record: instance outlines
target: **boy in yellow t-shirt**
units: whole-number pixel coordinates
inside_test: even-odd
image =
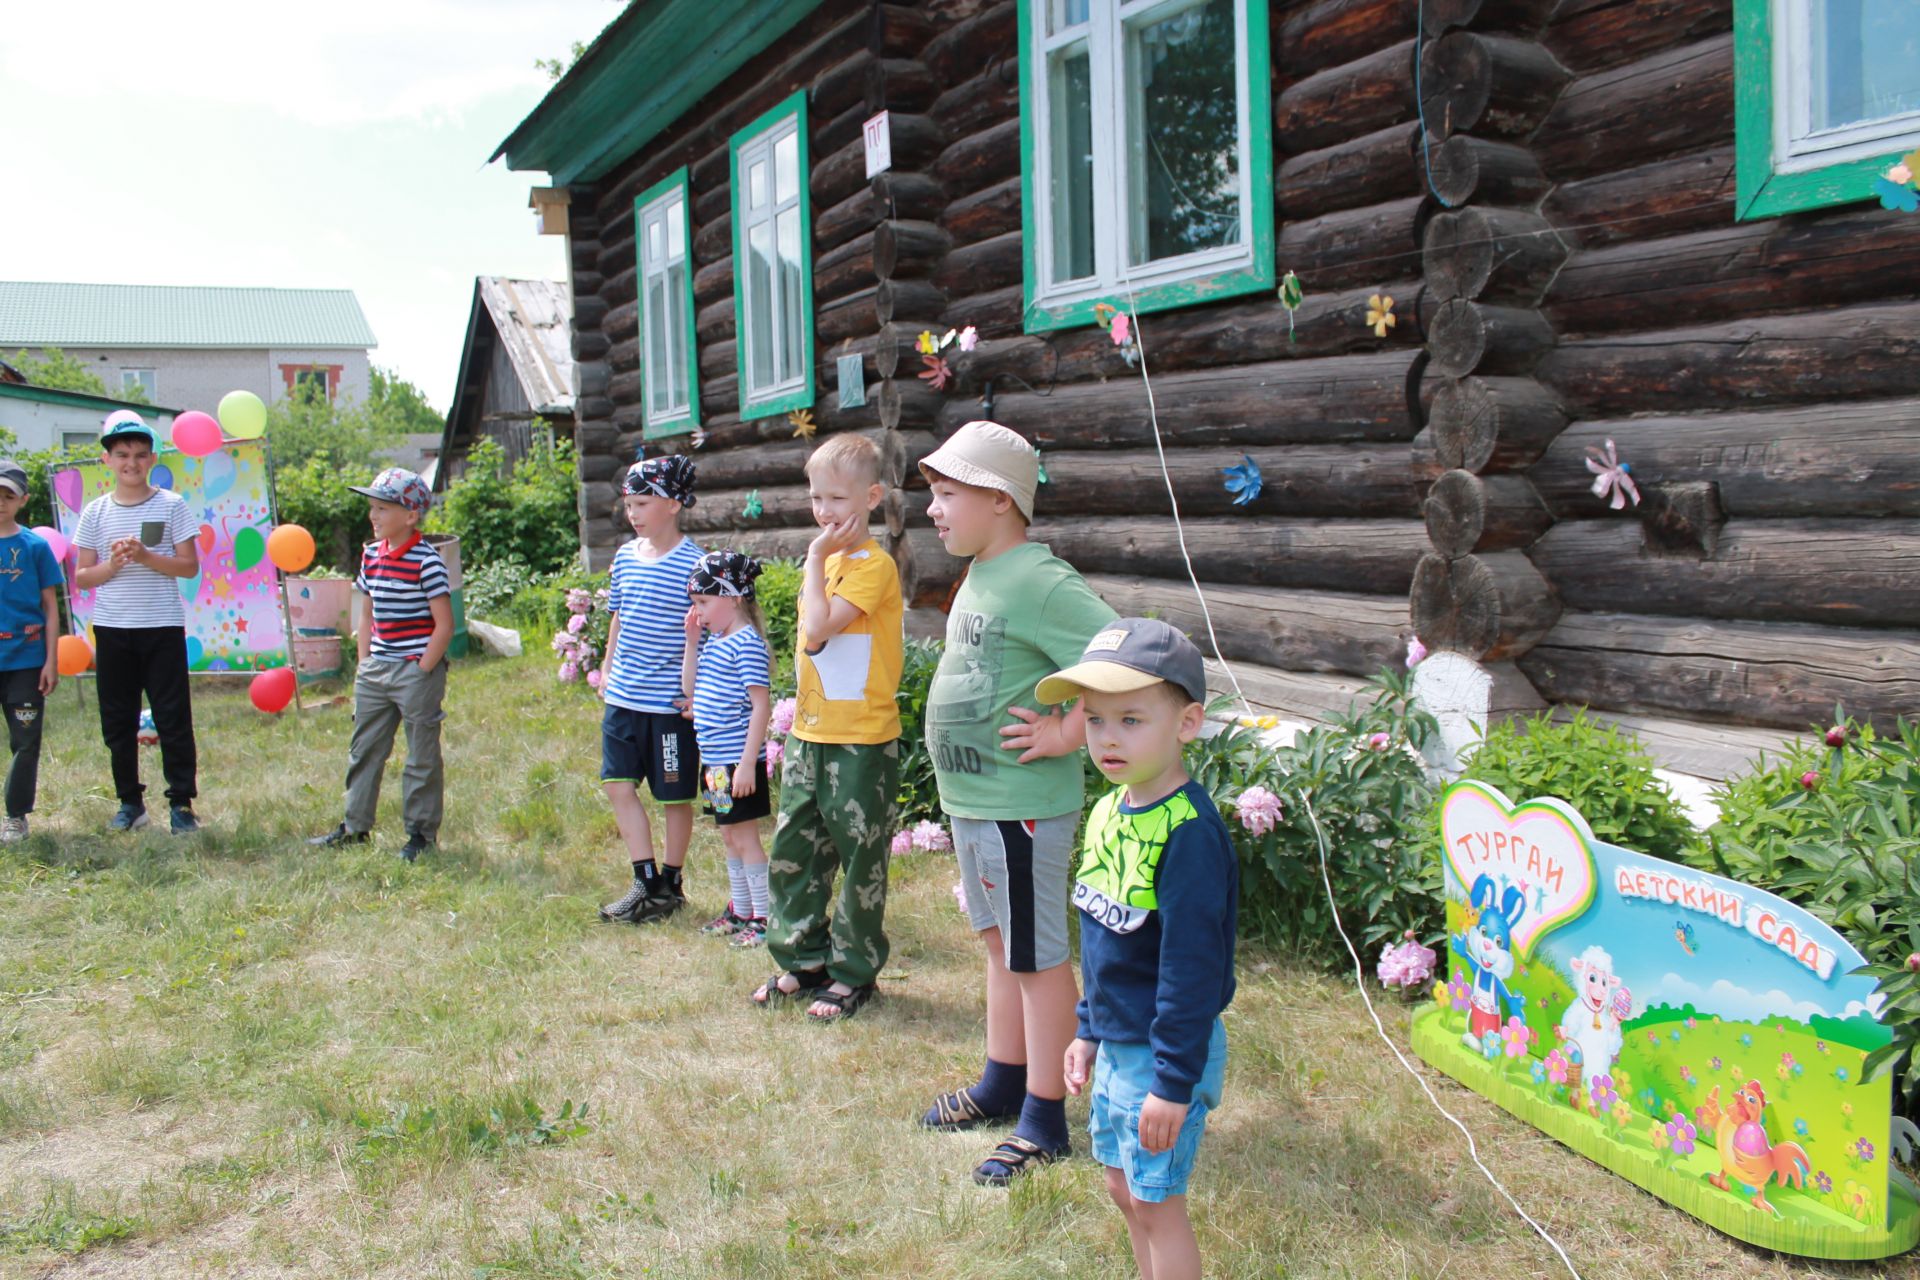
[[[809,545],[798,609],[795,715],[783,765],[780,809],[769,859],[770,918],[765,942],[780,969],[752,994],[760,1006],[810,993],[809,1017],[826,1022],[850,1016],[871,999],[890,947],[883,927],[891,819],[898,776],[900,721],[896,699],[903,663],[902,598],[897,566],[867,531],[869,515],[883,497],[879,448],[865,436],[832,436],[810,455],[806,468],[814,517],[822,530]],[[836,900],[833,882],[836,868],[842,875]]]

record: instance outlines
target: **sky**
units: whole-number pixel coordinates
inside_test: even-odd
[[[486,159],[551,86],[535,58],[566,58],[572,41],[588,42],[621,10],[618,0],[340,0],[318,8],[232,0],[184,0],[171,6],[121,0],[79,0],[66,4],[10,4],[0,36],[0,161],[6,175],[0,207],[0,279],[149,284],[350,288],[380,341],[372,360],[416,383],[443,412],[452,393],[476,274],[565,279],[564,236],[538,236],[527,193],[547,175],[508,171]]]

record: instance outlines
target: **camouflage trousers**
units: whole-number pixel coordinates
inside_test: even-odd
[[[833,979],[856,987],[873,982],[890,954],[883,922],[888,884],[890,831],[899,765],[899,744],[816,744],[789,737],[781,776],[780,809],[769,854],[770,917],[766,941],[771,956],[784,971],[826,968]]]

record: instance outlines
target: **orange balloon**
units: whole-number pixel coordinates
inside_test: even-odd
[[[93,663],[93,653],[87,642],[78,635],[69,634],[60,636],[57,644],[56,659],[58,673],[64,676],[76,676],[90,669]]]
[[[267,555],[278,568],[287,573],[297,573],[310,566],[315,557],[316,547],[314,538],[304,527],[294,524],[282,524],[273,529],[266,540]]]

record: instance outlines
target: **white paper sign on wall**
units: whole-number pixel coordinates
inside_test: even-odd
[[[858,353],[838,356],[836,364],[839,390],[839,406],[844,409],[858,408],[867,404],[863,367],[863,357]]]
[[[866,175],[869,179],[891,168],[889,112],[883,111],[865,122],[863,128]]]

